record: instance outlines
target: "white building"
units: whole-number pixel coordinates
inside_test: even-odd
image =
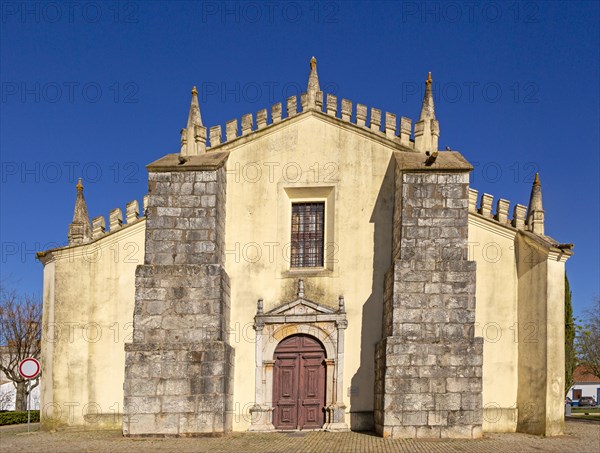
[[[571,398],[573,401],[577,401],[582,397],[593,397],[597,405],[600,398],[600,378],[590,373],[583,366],[578,366],[574,372],[574,385],[569,390],[567,396]]]
[[[15,410],[16,394],[16,388],[12,382],[7,382],[0,385],[0,410]],[[40,386],[38,385],[32,390],[30,398],[30,408],[33,410],[40,410]]]

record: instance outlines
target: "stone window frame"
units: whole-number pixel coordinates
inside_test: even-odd
[[[290,269],[321,269],[325,267],[325,248],[327,221],[326,223],[327,205],[326,200],[320,201],[299,201],[293,200],[291,204],[291,225]],[[294,221],[295,217],[301,218],[303,220],[296,223]],[[298,226],[297,236],[295,235],[294,226]],[[305,231],[300,232],[299,227],[301,224]],[[295,261],[302,261],[302,264],[295,264]],[[311,242],[315,243],[314,247],[309,246]],[[302,253],[300,253],[300,243],[302,246]],[[315,249],[315,251],[307,251],[307,249]],[[295,242],[297,243],[296,250],[294,246]],[[310,232],[312,226],[315,230]],[[308,210],[302,209],[308,206]],[[310,220],[306,223],[307,218]]]
[[[336,195],[336,184],[311,186],[303,184],[286,184],[279,186],[280,194],[278,221],[279,225],[278,234],[280,243],[289,245],[288,255],[278,263],[279,274],[284,278],[296,278],[306,276],[332,276],[336,268],[335,264],[337,248],[335,241],[336,233],[336,213],[335,209]],[[325,204],[324,211],[323,267],[291,267],[291,221],[292,203],[311,203],[313,202],[321,202]]]
[[[255,404],[250,408],[251,424],[249,431],[276,431],[273,422],[273,381],[275,360],[273,360],[276,347],[283,340],[293,335],[304,334],[313,336],[323,344],[326,354],[325,364],[327,368],[326,373],[325,406],[326,415],[323,430],[330,431],[348,431],[348,426],[345,421],[345,413],[346,407],[343,401],[344,333],[348,324],[346,316],[344,297],[340,296],[338,302],[338,311],[304,298],[304,283],[301,278],[298,283],[298,297],[293,301],[281,304],[267,312],[263,312],[263,300],[259,298],[253,327],[256,332],[255,351]]]

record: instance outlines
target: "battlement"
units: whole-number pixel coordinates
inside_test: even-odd
[[[500,198],[496,203],[495,212],[492,212],[494,196],[483,192],[478,198],[478,191],[471,188],[469,190],[469,212],[478,214],[487,219],[495,221],[500,224],[522,230],[529,230],[526,221],[527,207],[520,204],[515,204],[512,212],[512,218],[509,218],[510,201]]]
[[[123,222],[123,213],[121,208],[116,208],[110,211],[109,216],[109,229],[106,231],[106,222],[104,216],[98,216],[92,219],[92,234],[91,238],[88,242],[94,241],[106,235],[126,228],[136,223],[140,220],[145,218],[148,205],[148,195],[145,195],[143,199],[143,207],[142,212],[140,212],[138,200],[133,200],[126,204],[125,213],[125,222]]]
[[[298,96],[291,96],[286,99],[284,112],[284,104],[280,102],[275,104],[269,109],[261,109],[255,114],[249,113],[242,116],[240,122],[237,118],[226,122],[224,138],[221,125],[212,126],[209,130],[209,141],[206,145],[207,153],[217,147],[271,126],[285,121],[307,111],[317,111],[336,118],[344,122],[350,123],[370,131],[395,142],[406,148],[415,149],[415,143],[411,136],[413,132],[413,121],[406,117],[400,117],[400,121],[395,113],[384,112],[382,124],[382,110],[375,108],[371,108],[369,113],[367,106],[344,98],[340,99],[334,94],[325,94],[319,90],[316,94],[313,104],[310,102],[311,98],[310,93],[302,93],[298,103]]]
[[[226,122],[224,140],[221,125],[214,126],[207,129],[202,122],[196,87],[192,89],[192,99],[187,124],[181,131],[181,156],[192,156],[209,152],[217,147],[294,117],[308,111],[315,111],[355,125],[394,142],[408,150],[423,152],[431,152],[438,151],[438,140],[440,132],[439,123],[435,116],[430,73],[426,82],[426,89],[419,120],[414,123],[410,118],[400,117],[390,112],[384,112],[382,123],[382,110],[371,107],[370,115],[366,106],[344,98],[340,101],[336,95],[330,93],[325,95],[320,88],[316,65],[316,60],[313,56],[310,62],[310,71],[306,93],[290,96],[285,101],[285,105],[280,102],[272,105],[270,119],[267,109],[261,109],[254,115],[250,113],[244,114],[239,122],[237,118]]]

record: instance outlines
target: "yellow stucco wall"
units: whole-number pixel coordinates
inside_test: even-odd
[[[532,333],[527,339],[522,335],[519,342],[519,379],[518,402],[520,409],[517,430],[542,435],[557,435],[562,433],[564,428],[564,340],[564,263],[568,257],[563,254],[549,251],[529,236],[521,234],[517,238],[517,257],[519,281],[519,320],[522,325],[528,325]]]
[[[548,286],[547,300],[552,302],[547,305],[547,343],[546,347],[548,352],[547,367],[547,374],[548,378],[546,390],[546,426],[545,435],[559,435],[563,433],[564,429],[565,363],[564,336],[564,303],[560,303],[565,297],[564,277],[565,269],[563,260],[555,254],[550,253],[548,257]]]
[[[47,257],[44,269],[44,296],[42,354],[43,375],[41,397],[42,422],[46,428],[67,425],[85,425],[91,427],[120,427],[123,399],[124,361],[124,342],[131,341],[135,288],[135,267],[143,262],[145,219],[90,244],[54,251]]]
[[[226,215],[226,269],[231,281],[231,305],[232,345],[236,350],[234,397],[236,412],[233,430],[246,430],[250,425],[247,410],[254,400],[254,350],[252,325],[258,298],[264,298],[265,312],[280,304],[294,300],[298,277],[305,278],[306,298],[337,309],[338,296],[344,294],[348,324],[345,336],[344,401],[350,411],[373,411],[374,345],[381,337],[383,286],[383,277],[391,263],[391,233],[393,205],[393,168],[390,164],[393,150],[356,133],[338,128],[321,119],[308,116],[231,151],[227,165],[228,177]],[[326,270],[315,274],[308,271],[290,271],[289,257],[291,201],[324,200],[326,204]],[[262,169],[262,178],[256,177],[258,168]]]
[[[477,262],[476,281],[476,314],[475,335],[483,337],[484,341],[483,362],[483,395],[484,417],[483,430],[487,432],[515,432],[517,419],[518,356],[517,319],[518,286],[514,247],[514,239],[516,231],[499,225],[476,214],[471,214],[469,218],[469,258]]]

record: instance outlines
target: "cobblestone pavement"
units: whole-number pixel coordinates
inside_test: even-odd
[[[26,425],[0,427],[0,452],[50,452],[54,453],[83,452],[144,452],[199,452],[222,453],[228,452],[293,453],[346,452],[450,452],[473,453],[481,452],[500,453],[555,452],[600,453],[600,422],[566,421],[565,436],[547,438],[521,434],[487,434],[481,440],[390,440],[363,433],[343,433],[309,432],[257,434],[253,433],[237,433],[221,438],[169,438],[165,439],[149,438],[135,439],[122,437],[121,431],[64,431],[55,433],[41,432],[26,434]],[[31,429],[38,430],[36,423]]]

